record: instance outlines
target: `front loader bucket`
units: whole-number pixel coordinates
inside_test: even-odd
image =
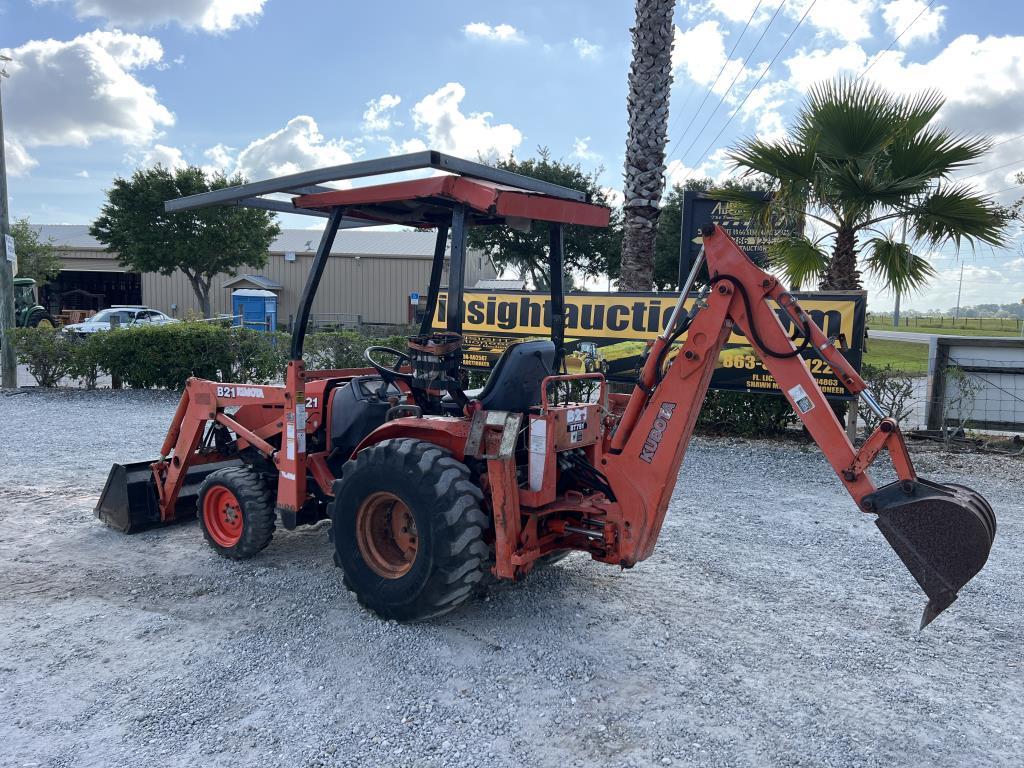
[[[954,601],[960,588],[978,573],[987,560],[996,532],[996,521],[992,508],[980,494],[964,486],[938,484],[919,478],[915,481],[898,481],[883,487],[863,500],[870,503],[877,514],[876,524],[929,598],[922,617],[921,628],[925,627]]]
[[[158,499],[151,462],[141,462],[113,465],[100,498],[94,510],[96,517],[111,527],[124,533],[130,534],[167,523],[190,519],[195,516],[199,488],[207,475],[219,469],[236,466],[241,463],[236,459],[196,465],[188,470],[175,504],[175,515],[172,520],[161,521]]]

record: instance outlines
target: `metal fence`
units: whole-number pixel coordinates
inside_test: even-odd
[[[988,337],[948,336],[932,338],[927,369],[886,371],[875,374],[871,384],[884,409],[898,417],[905,431],[920,430],[939,436],[993,433],[1008,437],[1024,435],[1024,339]],[[861,404],[858,412],[870,428],[874,420]]]
[[[957,317],[941,315],[904,315],[900,317],[899,327],[923,328],[940,330],[995,331],[1020,334],[1024,331],[1024,318],[1010,317]],[[886,330],[892,328],[892,314],[868,313],[868,325],[878,330]]]

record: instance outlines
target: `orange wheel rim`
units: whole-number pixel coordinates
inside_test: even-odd
[[[364,560],[372,571],[383,578],[396,579],[408,573],[415,561],[418,547],[418,536],[416,526],[409,507],[396,495],[385,491],[372,494],[363,501],[356,513],[356,543]]]
[[[243,528],[243,518],[240,504],[233,492],[223,486],[214,486],[205,493],[203,504],[203,515],[205,528],[216,544],[223,547],[231,547],[237,544],[241,537]]]

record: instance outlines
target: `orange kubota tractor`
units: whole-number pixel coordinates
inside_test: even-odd
[[[327,222],[299,305],[283,387],[189,380],[156,462],[114,466],[95,513],[111,526],[130,532],[197,514],[207,543],[227,558],[249,558],[267,546],[278,522],[287,529],[331,518],[335,560],[360,602],[384,617],[408,620],[438,615],[455,607],[492,578],[518,580],[538,565],[577,549],[604,563],[632,567],[653,551],[719,352],[732,331],[745,334],[858,506],[869,514],[928,596],[922,627],[947,608],[986,561],[997,527],[991,507],[979,494],[962,486],[937,484],[917,476],[896,421],[883,415],[861,378],[776,277],[756,267],[723,230],[709,224],[703,230],[703,250],[630,395],[608,393],[602,373],[564,374],[563,238],[565,225],[606,226],[610,213],[573,190],[430,151],[314,171],[225,189],[167,202],[168,212],[227,203],[326,216]],[[405,350],[369,347],[364,370],[306,370],[302,355],[310,309],[339,227],[388,223],[438,229],[424,322]],[[549,223],[550,338],[512,344],[495,364],[483,389],[467,391],[461,356],[466,231],[469,226],[521,225],[533,221]],[[819,357],[882,418],[859,450],[850,441],[809,371],[804,355]],[[428,168],[447,174],[345,190],[319,186],[325,182]],[[898,479],[879,487],[867,469],[882,450],[890,456]],[[683,302],[705,260],[710,283],[687,311]],[[450,228],[451,240],[446,300],[438,304]],[[566,393],[591,385],[591,397],[568,402]],[[291,203],[266,195],[292,193]],[[798,330],[790,337],[779,316]]]

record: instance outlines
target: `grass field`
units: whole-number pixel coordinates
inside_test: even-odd
[[[868,351],[864,356],[864,362],[879,367],[883,367],[888,363],[894,368],[911,373],[927,374],[928,365],[928,356],[929,346],[926,344],[878,339],[868,339]]]
[[[869,328],[880,330],[897,330],[903,332],[915,332],[932,334],[955,335],[994,336],[1012,337],[1020,335],[1020,320],[1012,318],[959,318],[954,325],[952,317],[940,317],[910,316],[902,319],[898,328],[892,327],[892,315],[868,312],[867,320]]]

